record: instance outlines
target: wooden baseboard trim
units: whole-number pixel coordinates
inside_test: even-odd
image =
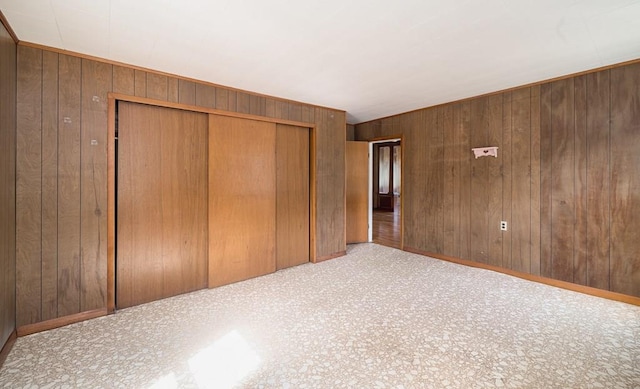
[[[2,367],[17,338],[17,333],[15,329],[10,335],[9,337],[0,351],[0,368]]]
[[[328,255],[322,256],[318,256],[316,259],[315,263],[316,263],[344,256],[346,255],[346,250],[338,252]]]
[[[87,320],[107,315],[107,311],[106,307],[101,309],[98,309],[79,313],[58,318],[48,320],[37,323],[25,325],[18,327],[17,332],[17,336],[24,336],[52,329]]]
[[[404,251],[426,256],[462,265],[494,271],[523,279],[577,292],[607,299],[621,302],[633,305],[640,306],[640,297],[637,297],[610,291],[553,279],[545,277],[521,272],[492,265],[485,264],[440,254],[430,252],[409,247],[404,247]]]

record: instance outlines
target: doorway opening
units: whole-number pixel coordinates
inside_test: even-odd
[[[394,248],[402,248],[401,196],[402,190],[402,143],[400,138],[394,138],[373,141],[369,143],[369,169],[371,185],[369,191],[369,241]]]

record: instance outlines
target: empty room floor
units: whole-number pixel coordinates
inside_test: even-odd
[[[640,388],[640,307],[624,304],[526,281],[490,271],[462,266],[373,244],[350,245],[347,256],[315,265],[307,264],[251,280],[209,290],[204,290],[118,311],[116,314],[24,337],[18,339],[0,372],[0,388],[32,387],[177,388],[599,388]]]

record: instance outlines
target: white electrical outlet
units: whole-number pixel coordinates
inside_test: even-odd
[[[500,225],[500,229],[503,231],[507,231],[507,221],[501,221]]]

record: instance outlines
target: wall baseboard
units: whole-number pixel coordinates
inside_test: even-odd
[[[318,256],[316,259],[315,263],[316,263],[344,256],[346,255],[346,250],[345,250],[343,251],[342,251],[327,255],[323,256]]]
[[[17,333],[15,329],[10,335],[4,345],[0,350],[0,368],[2,367],[7,357],[16,341],[17,337]]]
[[[426,256],[454,263],[493,271],[527,280],[577,292],[607,299],[621,302],[633,305],[640,306],[640,297],[637,297],[610,291],[553,279],[545,277],[521,272],[497,266],[480,263],[472,261],[426,251],[410,247],[404,247],[404,251]]]
[[[79,322],[99,317],[104,316],[108,313],[106,308],[103,308],[94,310],[82,312],[75,314],[31,324],[21,326],[17,328],[17,336],[24,336],[60,327]]]

